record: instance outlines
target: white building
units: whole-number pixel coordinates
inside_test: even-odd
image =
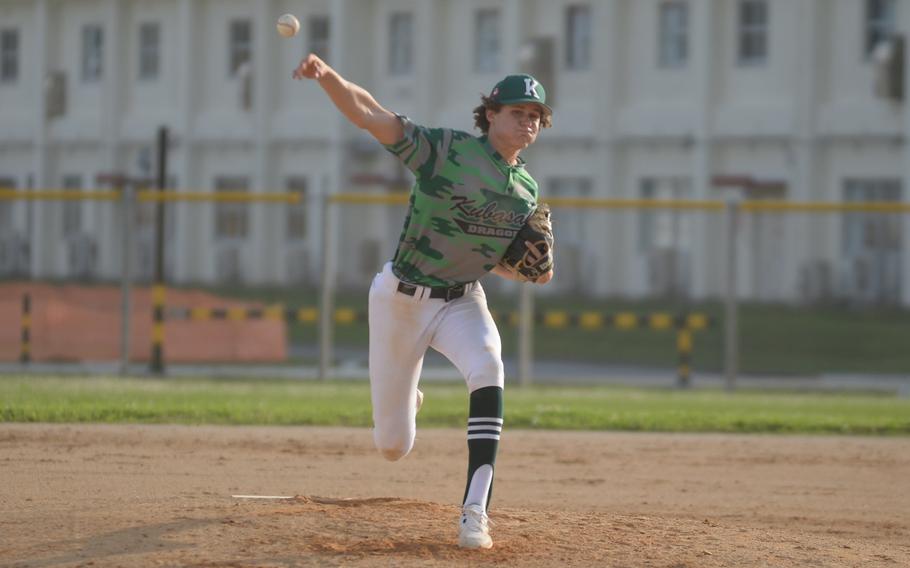
[[[369,89],[383,105],[420,123],[472,130],[471,110],[500,77],[523,68],[536,73],[553,97],[556,122],[525,155],[544,195],[631,198],[721,199],[733,190],[750,199],[771,198],[798,201],[910,201],[910,115],[903,100],[875,95],[872,51],[879,41],[910,31],[910,0],[287,0],[0,0],[0,187],[97,189],[96,174],[113,171],[150,175],[158,126],[167,126],[174,142],[169,159],[170,185],[182,191],[302,191],[311,197],[337,190],[386,192],[408,184],[404,170],[369,137],[345,124],[315,83],[291,81],[290,72],[307,51],[322,53],[343,75]],[[740,293],[747,298],[788,301],[827,294],[910,304],[910,224],[904,215],[765,215],[746,218],[740,255]],[[655,210],[584,211],[556,210],[560,270],[552,288],[633,297],[674,291],[700,299],[723,293],[721,222],[717,214]],[[319,281],[321,212],[314,198],[303,207],[181,204],[169,206],[168,271],[171,283],[239,279],[248,283]],[[115,207],[109,203],[0,201],[0,274],[52,278],[81,276],[114,280],[119,275],[120,241]],[[342,213],[344,238],[339,255],[342,284],[364,286],[396,245],[403,209],[354,207]],[[286,11],[298,15],[303,27],[297,38],[283,39],[275,32],[275,18]],[[139,228],[140,269],[150,271],[151,226],[147,210]],[[746,189],[717,186],[716,176],[750,177],[760,182]]]

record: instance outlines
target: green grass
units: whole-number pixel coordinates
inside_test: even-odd
[[[143,423],[371,426],[369,387],[365,382],[306,382],[286,380],[128,379],[101,377],[0,376],[0,420],[7,422],[70,422]],[[910,400],[887,395],[778,392],[739,392],[731,394],[709,390],[688,391],[605,387],[508,387],[505,405],[509,428],[686,432],[756,432],[769,433],[910,434]],[[426,401],[418,419],[418,427],[464,427],[467,414],[467,396],[463,384],[425,384]]]

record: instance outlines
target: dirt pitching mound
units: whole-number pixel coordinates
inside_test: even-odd
[[[660,517],[513,509],[498,510],[493,517],[495,542],[491,550],[476,551],[462,550],[455,545],[457,507],[425,502],[390,498],[340,499],[300,496],[283,503],[266,502],[246,503],[224,523],[234,528],[223,532],[233,549],[232,556],[237,565],[282,565],[276,560],[292,551],[293,565],[398,566],[471,565],[479,562],[518,566],[728,566],[867,565],[871,563],[897,561],[865,543],[846,544],[830,536],[804,536],[797,538],[785,531],[769,529],[750,530],[739,526],[726,526],[713,522]],[[217,565],[230,557],[204,565]]]
[[[647,566],[666,568],[729,566],[910,566],[910,440],[901,438],[629,434],[625,433],[510,431],[499,454],[491,515],[494,546],[490,550],[468,551],[457,548],[457,524],[466,466],[465,432],[458,430],[420,430],[414,452],[396,463],[385,462],[372,447],[370,430],[343,428],[54,425],[0,424],[0,566],[30,567],[59,566],[283,566]],[[283,497],[279,499],[240,498],[236,495]]]

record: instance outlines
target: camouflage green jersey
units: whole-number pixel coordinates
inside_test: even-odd
[[[491,145],[486,136],[477,137],[465,132],[450,129],[426,128],[413,123],[405,117],[400,117],[404,131],[403,140],[385,147],[416,175],[416,180],[410,194],[409,208],[393,261],[393,272],[400,280],[426,286],[449,286],[479,279],[497,264],[515,235],[537,204],[538,185],[527,172],[523,159],[516,166],[510,166]]]

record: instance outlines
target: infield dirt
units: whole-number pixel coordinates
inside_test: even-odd
[[[456,548],[457,522],[466,469],[464,431],[419,429],[416,449],[400,462],[387,463],[373,450],[370,430],[302,427],[221,427],[0,424],[0,566],[465,566],[469,565],[666,567],[763,566],[910,566],[910,438],[893,438],[506,431],[500,451],[491,515],[494,546],[490,551],[466,551]],[[288,500],[239,500],[235,494],[295,496]]]

